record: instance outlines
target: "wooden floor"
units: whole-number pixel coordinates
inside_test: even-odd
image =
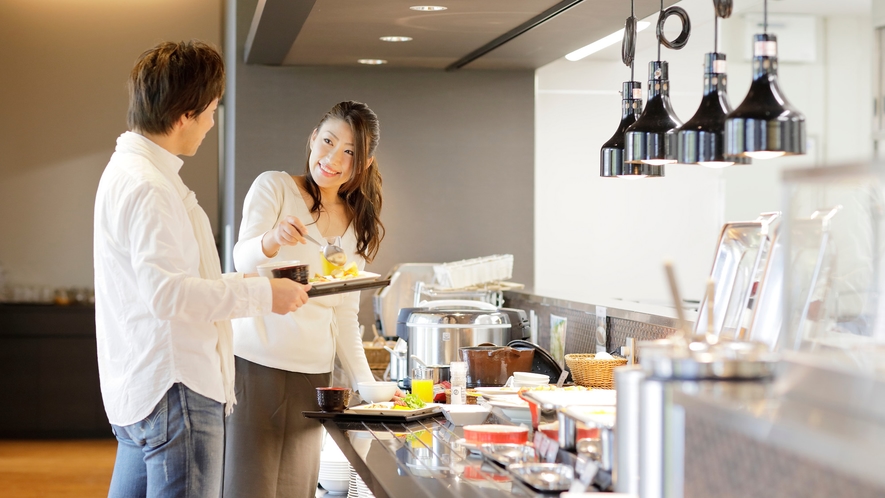
[[[41,441],[0,441],[0,494],[5,498],[19,498],[74,497],[78,498],[107,497],[116,451],[116,439],[111,439],[99,440]]]

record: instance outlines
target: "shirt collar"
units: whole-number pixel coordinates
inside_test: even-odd
[[[118,137],[116,151],[121,152],[128,152],[145,153],[151,156],[154,160],[154,164],[164,172],[177,176],[183,164],[183,160],[144,136],[134,132],[128,131]]]

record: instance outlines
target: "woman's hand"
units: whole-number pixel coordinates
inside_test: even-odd
[[[308,230],[296,216],[287,216],[273,229],[265,233],[262,239],[262,246],[265,256],[272,257],[276,255],[282,246],[289,246],[299,244],[306,244],[306,239],[301,235]]]
[[[391,401],[393,401],[395,405],[406,406],[403,400],[401,399],[406,395],[399,389],[397,389],[395,394]]]

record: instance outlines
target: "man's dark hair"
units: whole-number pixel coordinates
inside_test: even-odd
[[[145,52],[138,59],[129,77],[129,104],[127,123],[130,130],[162,135],[167,135],[182,115],[195,116],[204,111],[214,99],[222,97],[224,89],[224,66],[222,56],[214,47],[199,41],[183,42],[164,42]]]

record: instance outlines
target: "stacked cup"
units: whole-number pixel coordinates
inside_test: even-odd
[[[513,387],[535,387],[549,384],[551,378],[547,375],[528,372],[514,372],[512,377],[513,379]]]

